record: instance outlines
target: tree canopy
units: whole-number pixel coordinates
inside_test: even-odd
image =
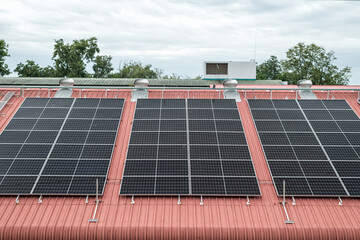
[[[104,55],[102,56],[96,56],[93,67],[94,73],[94,77],[99,78],[109,77],[110,74],[114,69],[111,62],[112,58],[111,56]]]
[[[50,66],[48,66],[44,68],[41,67],[32,60],[27,60],[24,64],[20,62],[14,70],[14,72],[17,72],[19,77],[53,77],[56,75],[55,72],[54,68]]]
[[[57,75],[63,77],[86,77],[89,75],[86,71],[86,64],[94,60],[95,54],[101,52],[97,44],[97,38],[93,37],[88,39],[73,40],[73,44],[65,44],[63,39],[55,40],[54,51],[52,59],[54,60],[54,64]]]
[[[112,74],[111,77],[118,78],[155,78],[159,77],[157,74],[156,70],[151,69],[153,65],[148,64],[144,65],[142,63],[134,61],[130,61],[125,63],[124,64],[119,70],[119,72]]]
[[[304,43],[298,43],[297,45],[289,49],[286,53],[286,59],[279,61],[275,56],[271,56],[270,59],[257,66],[257,79],[277,79],[287,81],[291,84],[295,84],[302,79],[310,79],[316,85],[343,85],[348,84],[351,72],[351,68],[347,67],[340,69],[333,63],[337,58],[335,57],[335,53],[332,51],[327,52],[323,47],[312,44],[307,45]]]
[[[0,76],[2,76],[10,74],[10,71],[7,64],[5,62],[5,58],[11,56],[8,53],[8,45],[4,40],[0,39]]]

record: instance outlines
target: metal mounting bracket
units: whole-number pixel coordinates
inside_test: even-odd
[[[296,204],[296,202],[294,196],[292,196],[292,201],[293,199],[292,205],[295,206]]]
[[[247,200],[246,205],[250,205],[250,200],[248,196],[247,195]]]
[[[340,196],[338,197],[339,199],[339,206],[342,206],[343,204],[343,202]]]
[[[203,198],[201,194],[200,206],[204,205]]]
[[[180,195],[178,196],[178,200],[177,204],[180,205],[181,205]]]
[[[134,195],[132,195],[131,205],[135,204]]]
[[[19,203],[19,199],[20,195],[18,195],[15,200],[15,203],[18,204]]]
[[[41,204],[42,202],[42,196],[41,194],[38,200],[38,203]]]
[[[89,203],[88,202],[89,195],[87,195],[85,200],[85,204]]]

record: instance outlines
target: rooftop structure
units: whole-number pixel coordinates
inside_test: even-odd
[[[327,238],[360,239],[360,199],[351,197],[344,198],[332,197],[293,197],[288,196],[284,199],[277,194],[247,100],[252,99],[301,99],[298,86],[261,86],[252,81],[250,85],[241,85],[236,89],[241,100],[236,103],[240,116],[261,192],[261,196],[248,197],[244,196],[181,196],[180,200],[177,196],[127,196],[119,194],[134,116],[136,103],[131,101],[133,88],[104,86],[92,84],[80,85],[75,78],[75,86],[71,88],[73,98],[121,98],[125,99],[122,115],[104,191],[98,203],[95,196],[18,196],[0,196],[0,238],[45,239],[53,238],[60,239],[79,238],[83,239],[104,238],[207,238],[287,239],[294,238],[317,239]],[[1,110],[0,131],[3,131],[26,98],[52,98],[57,94],[59,78],[50,85],[48,80],[34,79],[29,81],[39,81],[33,86],[22,86],[26,80],[13,78],[13,86],[0,87],[0,93],[3,97],[9,92],[15,92]],[[152,88],[151,79],[148,90],[148,99],[224,99],[224,90],[218,81],[213,83],[207,81],[208,85],[201,88],[186,87],[174,88],[168,87]],[[312,86],[312,91],[318,99],[345,99],[356,114],[360,117],[359,86]],[[295,224],[285,224],[286,219],[292,220]],[[214,90],[209,84],[217,84]],[[10,85],[1,78],[2,83]],[[88,221],[97,218],[97,222]],[[94,80],[88,78],[87,83]],[[46,81],[42,85],[40,81]]]

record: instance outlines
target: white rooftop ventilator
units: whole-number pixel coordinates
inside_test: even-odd
[[[134,85],[135,89],[132,91],[131,102],[135,102],[140,98],[148,98],[148,91],[146,88],[148,87],[149,83],[150,82],[146,79],[137,79],[134,81]]]
[[[60,87],[70,87],[68,88],[61,88],[57,91],[54,97],[57,98],[69,98],[71,97],[73,92],[71,87],[74,86],[74,79],[70,78],[64,78],[59,81],[59,83]]]

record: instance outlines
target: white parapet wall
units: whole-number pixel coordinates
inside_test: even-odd
[[[227,79],[244,80],[256,80],[256,61],[205,61],[203,64],[204,80],[223,80]]]

